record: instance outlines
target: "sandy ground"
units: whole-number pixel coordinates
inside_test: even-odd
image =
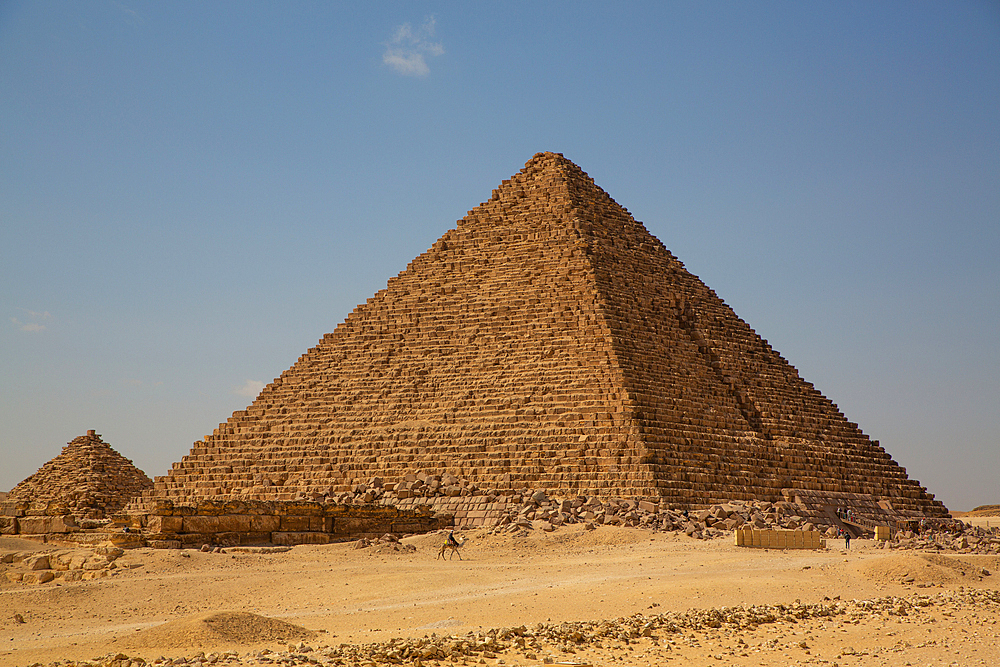
[[[551,533],[534,533],[526,537],[469,532],[462,559],[438,560],[439,534],[404,538],[416,551],[397,552],[381,547],[354,549],[352,544],[296,547],[284,553],[218,553],[143,549],[126,552],[113,576],[100,580],[33,586],[0,582],[0,666],[87,659],[116,652],[151,660],[231,650],[246,656],[261,649],[285,650],[288,641],[303,641],[316,648],[429,635],[460,635],[473,630],[606,619],[740,605],[812,603],[897,596],[931,601],[903,616],[877,612],[762,624],[753,630],[723,627],[661,633],[626,644],[605,641],[598,645],[543,647],[542,652],[512,651],[472,661],[479,664],[532,665],[545,661],[599,665],[715,664],[722,665],[1000,665],[1000,603],[962,601],[962,591],[1000,589],[1000,557],[886,551],[865,540],[853,540],[849,553],[837,539],[824,551],[784,551],[737,548],[729,540],[697,541],[681,535],[605,526],[590,532],[570,525]],[[246,622],[227,634],[206,632],[205,618],[218,611],[246,612],[304,627],[317,634],[292,638],[276,627]],[[0,550],[43,546],[0,539]]]

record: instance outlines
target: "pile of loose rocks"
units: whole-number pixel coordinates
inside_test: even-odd
[[[433,506],[436,500],[455,498],[481,499],[505,507],[498,517],[485,525],[494,533],[525,533],[531,530],[553,531],[563,525],[580,523],[591,529],[601,525],[632,527],[665,532],[682,532],[695,539],[729,537],[734,529],[783,530],[818,530],[832,538],[838,536],[838,529],[823,517],[804,516],[803,507],[791,502],[731,501],[696,510],[688,510],[642,499],[617,499],[601,500],[590,495],[571,498],[550,498],[544,490],[501,491],[479,488],[476,484],[449,474],[440,475],[421,472],[406,475],[399,483],[385,484],[381,478],[373,477],[367,482],[356,481],[350,492],[322,495],[313,499],[348,504],[374,504],[394,505],[403,500],[418,498]],[[948,550],[963,553],[1000,554],[1000,528],[990,531],[964,524],[957,520],[929,520],[922,534],[905,531],[895,534],[891,542],[878,544],[887,548]]]
[[[394,552],[405,553],[411,553],[417,551],[414,545],[401,543],[399,535],[388,533],[377,539],[361,538],[354,543],[354,549],[362,549],[374,547],[373,552],[380,553]]]
[[[796,505],[785,502],[753,502],[733,501],[694,511],[667,508],[648,501],[619,499],[602,501],[594,497],[581,497],[560,500],[550,499],[542,490],[521,496],[519,505],[512,508],[498,520],[493,528],[494,532],[516,532],[533,528],[550,531],[564,524],[583,523],[590,529],[600,525],[611,525],[641,528],[654,531],[683,532],[692,538],[701,539],[730,536],[732,530],[739,528],[817,530],[815,526],[796,513]]]
[[[352,491],[313,498],[344,504],[372,503],[394,505],[400,500],[422,498],[432,505],[436,499],[463,497],[482,498],[489,503],[499,503],[506,506],[500,517],[486,526],[497,532],[516,532],[537,529],[551,531],[565,524],[583,523],[590,529],[601,524],[641,528],[657,531],[681,531],[698,540],[730,535],[735,528],[819,530],[827,526],[817,526],[799,514],[800,507],[790,502],[733,501],[691,511],[641,499],[617,499],[601,500],[595,497],[550,498],[544,490],[499,491],[478,488],[475,484],[448,474],[434,475],[421,472],[407,475],[404,480],[394,484],[384,484],[382,478],[374,477],[366,483],[358,482],[353,485]]]
[[[783,623],[796,624],[807,619],[842,618],[847,621],[859,621],[863,619],[917,616],[935,608],[953,611],[963,607],[994,607],[1000,605],[1000,590],[963,589],[959,591],[945,591],[932,595],[894,596],[865,600],[828,600],[813,604],[802,603],[727,607],[650,615],[641,614],[610,620],[554,623],[541,623],[531,628],[525,626],[469,632],[463,635],[427,636],[420,638],[397,638],[384,642],[313,647],[303,643],[289,644],[286,651],[261,650],[241,655],[235,652],[204,654],[170,659],[160,658],[148,663],[142,658],[119,653],[87,661],[67,661],[51,663],[51,667],[144,667],[148,665],[176,666],[229,665],[421,665],[436,662],[466,663],[499,658],[515,651],[529,660],[554,663],[553,657],[593,648],[617,649],[641,639],[655,643],[666,640],[677,633],[707,631],[715,629],[748,630],[762,625]]]
[[[385,484],[381,477],[373,477],[367,482],[356,480],[349,491],[338,493],[331,492],[325,493],[300,494],[299,500],[327,501],[341,504],[374,503],[395,505],[398,501],[413,498],[491,497],[495,500],[505,500],[513,496],[514,492],[479,488],[476,484],[449,474],[440,475],[421,472],[407,474],[401,482]]]
[[[895,534],[892,539],[878,544],[879,548],[907,550],[922,550],[945,551],[966,554],[1000,555],[1000,529],[986,529],[981,527],[962,524],[948,531],[928,530],[918,533],[907,531]]]
[[[8,581],[26,584],[43,584],[56,580],[68,582],[103,578],[111,575],[119,568],[115,561],[125,552],[121,548],[111,545],[104,545],[89,549],[59,549],[48,551],[14,551],[0,553],[0,564],[4,564],[3,575]]]

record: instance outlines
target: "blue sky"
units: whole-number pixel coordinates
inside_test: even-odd
[[[0,4],[0,487],[8,490],[90,428],[152,476],[159,475],[279,374],[540,150],[563,152],[623,205],[870,436],[953,510],[1000,501],[1000,7],[996,2],[762,3],[666,2],[482,3],[8,2]]]

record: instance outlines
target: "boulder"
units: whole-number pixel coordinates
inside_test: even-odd
[[[47,583],[55,579],[55,574],[50,570],[39,570],[41,571],[36,571],[25,573],[21,579],[21,582],[27,584],[42,584]]]
[[[33,571],[42,570],[50,570],[50,558],[49,554],[37,554],[24,559],[24,564],[28,569]]]

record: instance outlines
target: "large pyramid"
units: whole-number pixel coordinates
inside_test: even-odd
[[[725,500],[779,500],[783,487],[864,494],[890,499],[896,508],[940,516],[947,511],[876,443],[869,439],[645,229],[574,164],[559,154],[541,152],[435,243],[264,390],[248,408],[235,414],[156,482],[156,497],[285,500],[335,493],[377,474],[389,483],[418,470],[459,476],[487,489],[539,488],[563,494],[658,498],[687,507]]]
[[[12,489],[8,494],[7,501],[21,501],[33,503],[56,503],[64,506],[65,512],[87,518],[104,518],[122,510],[131,499],[153,486],[153,482],[129,460],[107,445],[93,429],[85,435],[75,438],[64,447],[62,452]]]

